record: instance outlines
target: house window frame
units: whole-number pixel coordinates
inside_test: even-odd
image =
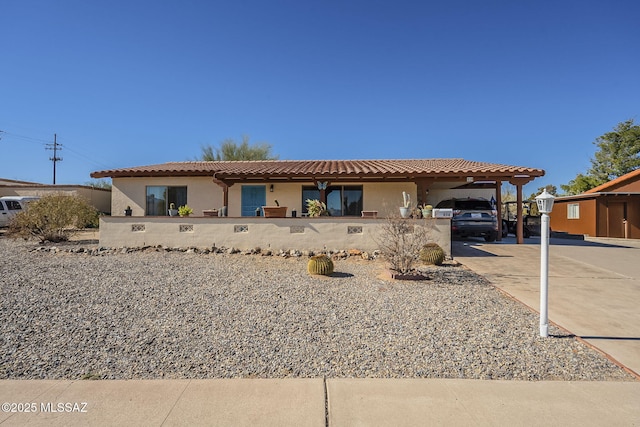
[[[339,191],[340,196],[340,214],[338,215],[332,214],[332,216],[349,217],[356,217],[360,216],[364,206],[364,185],[350,185],[335,185],[327,187],[326,192],[327,199],[328,199],[330,194]],[[356,205],[356,211],[351,214],[345,214],[344,203],[345,188],[348,191],[359,191],[361,195],[359,206],[360,210]],[[316,199],[320,200],[320,190],[313,186],[302,186],[301,190],[302,204],[302,214],[305,215],[308,213],[306,203],[306,199]],[[327,200],[327,208],[331,208]]]
[[[145,187],[145,216],[168,216],[168,210],[171,203],[175,203],[176,208],[183,205],[187,205],[188,193],[188,186],[184,185],[149,185]],[[161,213],[155,212],[161,208],[158,200],[154,205],[150,204],[149,196],[154,196],[159,193],[162,193],[164,198],[159,200],[163,200],[163,204]],[[163,189],[165,190],[153,191],[150,193],[150,189]],[[177,192],[184,191],[182,195]]]
[[[567,219],[570,220],[576,220],[580,219],[580,204],[578,203],[568,203],[567,206]]]

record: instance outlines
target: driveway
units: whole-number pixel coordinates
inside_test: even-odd
[[[549,320],[582,338],[637,374],[640,374],[640,241],[634,240],[589,238],[585,241],[551,238],[549,253]],[[540,284],[540,237],[525,238],[525,244],[517,245],[514,238],[509,237],[500,242],[489,243],[471,239],[452,241],[452,255],[455,260],[488,279],[496,286],[535,310],[539,312]],[[539,332],[539,324],[531,325],[533,331]]]

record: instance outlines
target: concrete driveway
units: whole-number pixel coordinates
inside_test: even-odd
[[[638,375],[640,371],[640,241],[634,240],[589,238],[584,240],[557,239],[551,238],[549,253],[549,320],[580,337]],[[456,240],[452,241],[452,255],[454,259],[491,281],[497,287],[539,312],[540,284],[540,237],[525,238],[525,244],[517,245],[514,238],[508,237],[501,242],[487,243],[475,239]],[[532,330],[539,331],[539,324],[531,325]]]

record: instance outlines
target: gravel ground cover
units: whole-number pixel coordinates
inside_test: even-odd
[[[182,253],[150,249],[142,252],[93,256],[82,253],[31,252],[36,244],[0,238],[0,326],[0,378],[32,379],[269,378],[300,377],[435,378],[461,378],[533,380],[634,380],[629,374],[589,347],[551,325],[550,333],[557,336],[547,339],[538,338],[538,316],[522,305],[504,296],[484,279],[461,266],[429,267],[430,280],[407,282],[383,280],[380,275],[385,265],[380,261],[349,260],[337,261],[334,277],[310,277],[306,272],[306,257]]]

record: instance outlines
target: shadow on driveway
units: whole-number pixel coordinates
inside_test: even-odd
[[[516,238],[512,236],[507,236],[500,241],[492,242],[487,242],[482,238],[477,238],[471,237],[463,238],[453,237],[451,248],[453,258],[460,257],[509,257],[509,255],[497,255],[490,252],[490,247],[510,245],[517,245]],[[587,240],[571,239],[553,237],[549,240],[551,246],[560,246],[565,247],[569,246],[582,247],[605,248],[636,248],[640,247],[640,241],[619,239],[592,238]],[[540,236],[532,236],[525,239],[523,245],[530,246],[540,246]]]

